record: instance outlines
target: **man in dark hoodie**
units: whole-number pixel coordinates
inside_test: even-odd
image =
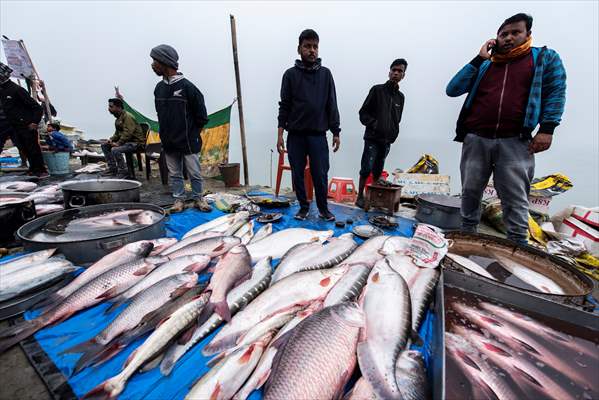
[[[307,199],[304,182],[304,172],[308,156],[315,193],[316,201],[320,217],[328,221],[334,221],[336,217],[328,210],[327,199],[327,191],[329,163],[329,155],[326,131],[330,130],[333,135],[333,152],[338,151],[340,144],[340,126],[335,87],[332,75],[329,69],[321,65],[321,60],[318,56],[319,36],[314,30],[308,29],[300,33],[298,50],[301,60],[296,60],[295,65],[283,74],[281,89],[281,99],[279,104],[277,149],[281,153],[285,151],[283,135],[284,130],[288,131],[287,142],[288,157],[292,171],[293,184],[300,208],[295,218],[304,221],[308,216],[310,204]]]
[[[373,86],[359,112],[360,121],[366,127],[364,137],[364,148],[362,153],[358,196],[356,204],[360,209],[364,207],[364,191],[366,180],[372,172],[374,182],[379,179],[383,170],[386,157],[390,151],[390,146],[397,138],[405,100],[403,93],[399,89],[399,82],[404,78],[408,62],[404,59],[395,59],[390,66],[389,79],[386,83]]]
[[[178,55],[175,49],[165,44],[154,47],[151,51],[150,55],[153,60],[152,68],[155,73],[163,78],[156,86],[154,93],[155,97],[155,103],[159,124],[159,133],[169,172],[175,202],[170,212],[181,212],[184,208],[185,194],[183,176],[183,165],[185,165],[191,184],[194,201],[194,207],[205,212],[211,211],[211,206],[202,198],[202,179],[200,173],[201,130],[208,121],[204,98],[201,92],[178,71]]]

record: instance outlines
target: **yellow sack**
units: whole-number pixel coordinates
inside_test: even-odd
[[[439,165],[437,160],[432,156],[428,154],[424,154],[407,172],[408,173],[439,174]]]
[[[530,196],[539,197],[550,197],[567,191],[573,187],[571,180],[567,176],[557,173],[539,178],[534,178],[531,184]]]

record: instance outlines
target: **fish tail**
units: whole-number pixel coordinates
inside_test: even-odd
[[[43,321],[36,319],[34,320],[26,321],[22,323],[15,326],[9,327],[0,333],[0,337],[3,337],[0,340],[0,354],[4,353],[7,350],[21,341],[27,338],[35,333],[43,327],[44,325]]]
[[[55,306],[55,305],[60,303],[64,298],[64,297],[58,294],[54,293],[41,301],[35,304],[35,310],[41,312],[41,313],[45,313]]]
[[[98,344],[91,345],[86,342],[80,345],[81,346],[87,344],[88,348],[82,356],[78,360],[74,368],[72,375],[75,375],[85,368],[93,364],[100,364],[108,360],[118,354],[123,347],[120,343],[115,343],[105,346]]]
[[[82,399],[92,399],[96,400],[113,399],[124,390],[124,383],[120,380],[118,375],[114,377],[107,380],[100,384],[90,391],[83,396]]]
[[[215,342],[214,340],[206,345],[201,351],[202,355],[207,356],[211,356],[229,349],[236,345],[237,339],[241,336],[238,334],[230,335],[223,338]]]
[[[122,300],[118,300],[117,298],[117,301],[113,302],[110,307],[105,310],[104,313],[105,314],[110,314],[123,304],[126,301]]]

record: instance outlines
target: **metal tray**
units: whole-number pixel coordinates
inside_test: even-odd
[[[0,321],[14,317],[29,309],[34,305],[56,291],[65,286],[72,280],[74,279],[74,275],[68,274],[70,275],[58,277],[45,285],[34,289],[18,297],[10,299],[0,303]]]

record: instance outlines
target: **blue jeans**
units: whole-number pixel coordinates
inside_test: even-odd
[[[186,197],[185,192],[183,174],[183,166],[184,164],[191,183],[192,191],[192,198],[196,199],[202,197],[202,178],[200,172],[200,157],[199,153],[193,154],[175,153],[164,153],[166,160],[173,197],[177,199],[183,199]]]
[[[475,232],[481,217],[481,201],[484,190],[492,173],[495,188],[500,199],[503,213],[503,220],[507,230],[507,238],[521,244],[527,244],[529,205],[528,195],[530,190],[530,183],[534,175],[534,155],[528,153],[528,141],[523,141],[517,137],[497,139],[484,138],[473,134],[468,134],[464,139],[460,166],[462,185],[461,210],[462,222],[462,229]]]
[[[126,172],[127,168],[124,156],[122,155],[125,153],[132,153],[136,151],[138,144],[130,142],[132,143],[124,143],[123,145],[114,147],[107,143],[102,144],[101,147],[107,162],[108,166],[111,171],[116,171],[117,169],[122,172]]]
[[[384,168],[384,162],[390,150],[390,143],[379,142],[370,140],[364,140],[364,147],[361,160],[361,168],[359,174],[361,178],[367,178],[372,173],[374,182],[380,178],[380,177]]]

